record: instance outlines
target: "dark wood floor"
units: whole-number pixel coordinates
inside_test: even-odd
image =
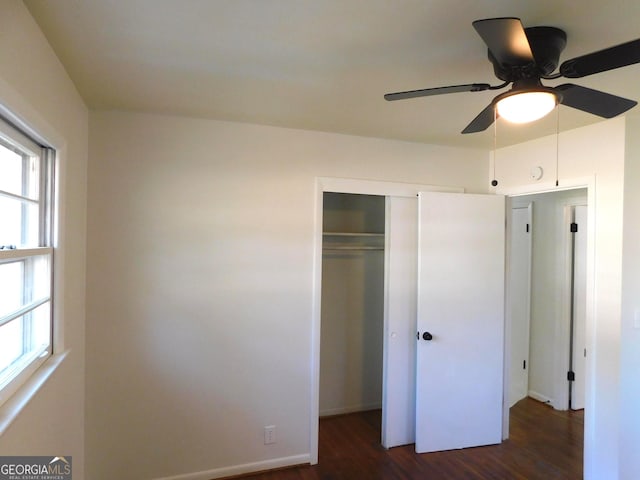
[[[241,477],[256,480],[369,480],[380,479],[403,480],[413,479],[436,480],[565,480],[582,479],[583,437],[583,411],[573,412],[559,412],[546,405],[528,398],[521,401],[511,409],[510,439],[499,445],[427,454],[414,454],[413,445],[385,450],[380,445],[380,410],[327,418],[320,421],[319,464],[314,466],[303,466]]]

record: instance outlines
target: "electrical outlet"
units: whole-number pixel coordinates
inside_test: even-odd
[[[264,429],[264,443],[265,445],[269,444],[273,444],[276,443],[276,427],[275,425],[271,425],[269,426],[265,426]]]

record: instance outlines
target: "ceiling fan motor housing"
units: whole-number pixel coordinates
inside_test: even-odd
[[[528,78],[540,78],[551,74],[558,67],[560,56],[566,45],[567,38],[566,34],[563,30],[553,27],[543,26],[525,28],[525,33],[531,49],[535,62],[528,63],[524,65],[501,65],[494,57],[489,50],[488,55],[489,59],[493,65],[495,75],[502,80],[510,82]]]

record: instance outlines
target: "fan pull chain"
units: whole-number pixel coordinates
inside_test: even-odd
[[[556,118],[557,116],[556,127],[556,180],[555,185],[559,187],[559,137],[560,115],[560,107],[558,104],[556,107],[557,113]]]
[[[496,166],[497,144],[497,111],[495,106],[493,110],[494,112],[494,119],[493,126],[494,124],[493,147],[493,175],[494,179],[491,181],[491,185],[495,188],[498,184],[496,177]]]

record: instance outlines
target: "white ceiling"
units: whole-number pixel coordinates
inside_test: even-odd
[[[494,131],[465,135],[459,133],[499,92],[462,93],[392,102],[384,101],[383,93],[474,82],[498,84],[486,55],[486,47],[470,24],[475,19],[508,16],[520,17],[525,26],[548,25],[565,29],[569,41],[560,61],[640,37],[640,2],[636,0],[531,0],[54,0],[28,0],[24,1],[91,109],[112,109],[167,113],[431,143],[488,148],[493,147]],[[582,85],[640,101],[640,64],[572,81]],[[534,124],[516,127],[499,122],[496,130],[499,147],[555,132],[558,116],[553,114]],[[602,119],[562,106],[559,115],[561,129],[576,128]],[[547,81],[550,86],[568,81]]]

